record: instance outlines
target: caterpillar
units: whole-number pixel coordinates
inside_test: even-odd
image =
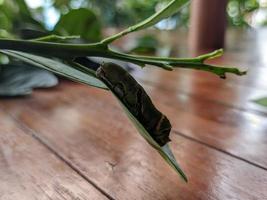
[[[118,65],[111,63],[104,63],[98,68],[96,72],[96,76],[106,84],[109,88],[123,103],[134,116],[143,126],[155,141],[161,146],[163,146],[170,141],[169,136],[172,127],[167,117],[160,112],[154,105],[149,97],[143,88],[128,72]]]

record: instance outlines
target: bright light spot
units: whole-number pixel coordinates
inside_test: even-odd
[[[30,8],[35,9],[41,7],[43,8],[43,13],[45,26],[50,30],[52,30],[55,25],[58,21],[60,16],[60,14],[52,5],[52,1],[42,0],[25,0],[27,4]]]
[[[259,126],[262,121],[261,118],[260,119],[257,115],[249,113],[244,113],[244,115],[247,121],[248,122],[252,125],[257,127],[258,126]]]
[[[250,24],[251,26],[256,28],[262,26],[265,22],[266,24],[267,18],[267,13],[265,9],[261,9],[257,11],[252,15],[251,24]]]
[[[261,7],[267,7],[267,0],[259,0],[259,3]]]
[[[83,1],[84,0],[77,0],[75,1],[71,1],[70,4],[72,5],[70,5],[72,9],[77,9],[81,7],[82,7]]]
[[[263,29],[262,30],[257,32],[257,37],[256,35],[258,46],[258,53],[261,61],[263,65],[267,65],[267,59],[266,55],[267,49],[267,45],[266,38],[267,30]]]
[[[0,4],[1,6],[4,2],[4,0],[0,0]]]
[[[177,21],[176,23],[176,19],[168,18],[170,19],[165,19],[159,22],[155,25],[158,29],[165,30],[172,30],[176,27]]]
[[[29,7],[33,9],[43,6],[45,2],[45,0],[25,0],[25,1]]]
[[[52,7],[48,7],[50,8],[46,8],[44,12],[45,20],[45,24],[47,28],[51,30],[51,28],[52,30],[58,21],[60,16],[60,15],[58,11],[54,8]]]

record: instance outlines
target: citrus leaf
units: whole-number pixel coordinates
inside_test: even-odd
[[[267,97],[265,97],[261,98],[253,101],[256,103],[262,106],[267,107]]]
[[[0,52],[8,56],[18,59],[22,61],[30,64],[50,71],[75,81],[99,88],[106,89],[108,88],[99,80],[93,76],[91,71],[86,72],[85,70],[82,71],[73,67],[52,59],[44,57],[26,53],[20,52],[19,51],[1,50]]]

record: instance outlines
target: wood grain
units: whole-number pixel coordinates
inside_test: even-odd
[[[106,92],[71,83],[65,83],[56,90],[47,92],[43,91],[36,92],[33,98],[2,102],[2,106],[14,117],[36,132],[35,134],[68,161],[72,163],[87,177],[91,179],[116,199],[234,199],[266,199],[267,195],[265,191],[267,180],[267,171],[203,145],[172,133],[172,145],[175,154],[190,178],[189,184],[182,183],[178,177],[146,143],[136,132],[113,98]]]
[[[240,110],[248,110],[248,111],[261,113],[267,115],[267,109],[259,106],[252,101],[259,98],[266,94],[266,87],[259,88],[250,86],[242,85],[236,82],[220,79],[217,76],[203,72],[179,70],[175,73],[163,71],[163,72],[158,69],[146,69],[142,71],[144,72],[139,71],[135,73],[135,77],[136,77],[142,82],[170,92],[170,93],[183,94],[191,97],[197,99],[204,99],[224,104],[230,107],[234,107]],[[260,81],[261,77],[257,77],[255,72],[254,79],[260,82],[264,82],[265,78]],[[235,77],[235,79],[244,79],[247,77]]]
[[[0,190],[0,200],[15,200],[13,199],[27,200],[36,199],[41,200],[50,199],[67,199],[71,200],[75,199],[79,200],[92,199],[108,199],[81,177],[62,161],[57,158],[57,157],[29,135],[24,132],[20,126],[4,113],[0,110]]]

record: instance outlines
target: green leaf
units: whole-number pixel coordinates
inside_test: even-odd
[[[185,5],[190,1],[188,0],[172,0],[168,5],[153,15],[139,23],[132,26],[115,35],[114,35],[103,40],[101,42],[105,44],[108,44],[132,32],[138,31],[152,26],[156,24],[162,20],[171,16],[174,14]]]
[[[44,57],[26,53],[20,52],[19,51],[1,50],[0,52],[8,56],[18,59],[22,61],[30,64],[50,71],[75,81],[99,88],[106,89],[108,88],[99,80],[93,76],[91,71],[90,70],[86,71],[85,69],[81,70],[77,69],[72,66],[67,65],[49,58]]]
[[[261,98],[253,101],[256,103],[262,106],[263,106],[267,107],[267,97],[262,97],[264,98]]]
[[[129,110],[125,104],[113,93],[113,94],[117,99],[123,108],[129,118],[135,126],[138,131],[143,138],[155,149],[158,151],[158,152],[169,165],[178,173],[185,182],[189,181],[188,180],[185,174],[178,164],[168,144],[166,144],[162,147],[158,145],[158,144],[150,135],[144,127],[134,116]],[[110,90],[111,92],[113,91],[111,90]]]
[[[158,39],[153,35],[148,35],[150,34],[142,36],[136,40],[136,43],[134,47],[128,51],[128,53],[141,54],[143,54],[142,53],[147,55],[153,54],[151,55],[156,54],[157,48],[158,47],[162,48],[162,47],[159,43]]]
[[[56,25],[54,29],[54,32],[64,36],[75,35],[80,35],[82,39],[84,39],[91,42],[96,42],[101,40],[101,25],[99,21],[93,11],[88,9],[82,8],[78,9],[72,10],[65,15],[62,16],[59,21]]]

